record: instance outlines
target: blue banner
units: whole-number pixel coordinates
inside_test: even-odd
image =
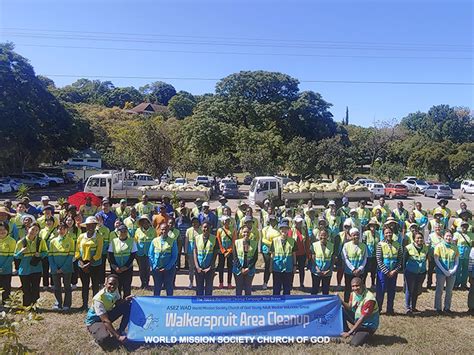
[[[195,343],[302,343],[308,342],[317,343],[328,342],[330,337],[338,337],[343,330],[343,321],[340,297],[332,296],[249,296],[237,297],[229,296],[197,297],[134,297],[132,304],[128,335],[130,341],[154,344]]]

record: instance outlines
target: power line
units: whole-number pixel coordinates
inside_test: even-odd
[[[103,47],[87,46],[54,45],[52,45],[15,43],[15,46],[40,47],[43,48],[59,48],[80,49],[103,50],[123,51],[140,52],[176,53],[197,54],[235,55],[256,56],[278,56],[301,57],[311,57],[334,58],[357,58],[380,59],[431,59],[454,60],[472,60],[474,57],[453,57],[431,56],[382,56],[360,55],[317,54],[291,53],[265,53],[243,52],[213,51],[178,50],[156,49],[134,48]]]
[[[323,83],[346,84],[371,84],[394,85],[436,85],[459,86],[474,86],[474,82],[433,82],[411,81],[369,81],[347,80],[298,80],[302,83]],[[92,78],[115,79],[132,79],[155,80],[174,80],[197,81],[218,81],[222,79],[220,78],[192,77],[182,77],[138,76],[121,76],[99,75],[82,75],[60,74],[40,74],[49,77],[60,77],[83,78]]]

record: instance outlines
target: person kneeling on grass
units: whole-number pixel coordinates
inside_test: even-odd
[[[121,299],[118,289],[119,280],[117,274],[110,274],[106,279],[105,287],[94,296],[92,305],[87,314],[85,322],[88,330],[99,345],[104,348],[108,348],[115,347],[126,341],[125,329],[129,320],[132,296],[128,296],[124,299]],[[116,330],[112,323],[122,316],[119,328]]]
[[[345,321],[345,331],[340,335],[344,338],[352,336],[350,344],[353,346],[360,346],[366,343],[370,337],[374,334],[378,327],[379,323],[379,310],[375,295],[371,291],[367,290],[360,277],[354,277],[351,281],[352,292],[350,296],[349,302],[342,301],[343,309],[343,313]],[[348,323],[352,324],[353,326],[349,327]]]

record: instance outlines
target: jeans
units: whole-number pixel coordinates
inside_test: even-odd
[[[251,295],[252,289],[252,283],[254,276],[254,275],[250,276],[249,274],[243,275],[242,273],[238,275],[235,275],[236,287],[236,295],[241,297],[243,290],[246,296]]]
[[[166,290],[166,296],[172,296],[173,294],[174,284],[174,280],[176,272],[175,266],[169,270],[165,270],[161,272],[156,269],[152,270],[152,274],[154,282],[154,296],[160,296],[163,288]]]
[[[82,308],[88,308],[88,302],[89,296],[90,284],[92,281],[92,287],[93,295],[99,292],[100,288],[100,283],[102,272],[102,265],[96,266],[90,266],[88,273],[81,269],[79,275],[81,280],[82,286]]]
[[[404,276],[405,276],[404,284],[405,292],[405,306],[407,311],[411,311],[416,309],[417,300],[419,295],[421,292],[423,282],[426,276],[426,273],[418,273],[420,274],[410,272],[405,270]]]
[[[23,293],[23,306],[29,306],[35,303],[40,297],[40,284],[42,273],[38,272],[39,273],[34,273],[27,275],[20,275],[21,286]]]
[[[130,295],[131,293],[131,287],[133,275],[133,268],[130,268],[125,271],[121,273],[117,273],[113,270],[112,269],[112,273],[117,275],[118,276],[119,286],[119,291],[122,295],[122,299]]]
[[[218,263],[219,283],[219,284],[223,284],[224,278],[224,272],[225,264],[227,264],[227,285],[231,285],[232,281],[232,269],[233,259],[232,254],[229,254],[226,258],[223,254],[219,254],[218,257],[219,258]]]
[[[149,259],[147,255],[143,255],[145,256],[137,256],[136,258],[138,265],[139,269],[139,273],[141,284],[141,288],[145,288],[149,286],[150,274],[150,266]]]
[[[466,287],[467,285],[467,281],[469,273],[468,271],[469,259],[459,259],[459,264],[457,269],[455,283],[455,287],[460,287],[458,286]]]
[[[270,266],[272,262],[271,255],[268,253],[262,253],[264,261],[264,275],[263,282],[264,284],[268,284],[270,277],[271,273],[270,272]]]
[[[304,287],[305,268],[306,256],[307,255],[299,255],[301,256],[296,256],[297,266],[299,277],[300,288]]]
[[[387,312],[390,313],[394,311],[394,303],[396,288],[397,275],[393,277],[388,277],[388,275],[384,274],[380,271],[377,272],[376,293],[376,297],[377,301],[380,311],[382,311],[382,309],[384,298],[384,294],[387,293]]]
[[[213,280],[215,275],[215,271],[212,269],[206,273],[201,272],[195,274],[196,278],[196,295],[198,296],[202,296],[204,295],[208,296],[212,295],[213,289]]]
[[[322,294],[324,295],[328,295],[330,286],[331,276],[330,274],[327,276],[322,277],[311,273],[312,279],[312,288],[311,293],[312,295],[316,295],[319,293],[320,289],[320,284],[322,284]]]
[[[374,287],[376,282],[377,268],[377,266],[376,257],[368,257],[365,269],[366,272],[364,276],[363,281],[367,286],[366,281],[368,275],[370,271],[371,287]]]
[[[432,255],[429,255],[427,260],[428,262],[427,281],[427,288],[431,288],[432,285],[433,275],[435,268],[435,262]]]
[[[452,275],[448,277],[443,274],[438,274],[437,272],[436,277],[436,282],[435,301],[434,306],[437,311],[441,311],[443,289],[446,283],[445,293],[446,291],[444,302],[444,310],[450,310],[451,306],[452,292],[454,285],[456,276]]]
[[[469,279],[470,283],[470,288],[468,294],[468,310],[470,311],[474,311],[474,272],[471,272],[471,275]]]
[[[4,304],[9,297],[11,293],[11,288],[12,274],[9,274],[5,275],[0,275],[0,287],[3,291],[2,296],[2,303],[0,304]]]
[[[183,240],[180,236],[177,240],[178,254],[176,267],[179,271],[181,268],[181,258],[183,247]]]
[[[43,287],[49,287],[49,286],[54,284],[51,276],[49,270],[49,261],[47,257],[41,260],[42,266],[42,279]]]
[[[70,308],[72,303],[72,298],[71,279],[72,273],[63,273],[61,274],[57,273],[52,275],[54,286],[54,293],[56,301],[56,304],[59,308],[66,307]],[[64,301],[63,303],[62,295],[61,278],[64,285]]]
[[[103,254],[102,257],[101,271],[100,282],[99,280],[100,285],[105,285],[106,266],[107,261],[108,262],[107,258],[107,254]]]
[[[280,295],[283,288],[283,295],[290,295],[292,287],[293,279],[293,272],[279,272],[273,271],[273,295]]]

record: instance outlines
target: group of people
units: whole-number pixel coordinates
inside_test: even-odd
[[[186,270],[189,276],[189,289],[196,288],[196,295],[212,295],[214,278],[217,270],[220,288],[235,289],[236,295],[251,295],[259,254],[263,256],[264,267],[262,288],[266,290],[271,276],[274,295],[289,295],[295,282],[305,290],[305,270],[310,269],[313,294],[329,294],[333,271],[339,288],[344,278],[344,304],[351,304],[355,283],[359,290],[373,294],[364,287],[367,282],[375,290],[376,310],[381,310],[387,294],[387,315],[393,314],[398,273],[403,273],[406,313],[417,313],[417,300],[425,279],[429,288],[433,285],[433,274],[436,274],[435,311],[451,313],[452,288],[467,289],[468,278],[471,286],[468,298],[469,311],[474,312],[473,264],[474,260],[472,249],[474,240],[472,214],[463,202],[455,213],[447,207],[448,200],[439,200],[439,206],[428,214],[417,201],[412,211],[406,210],[400,200],[392,211],[382,197],[372,209],[366,208],[366,201],[360,201],[357,208],[350,208],[348,198],[343,198],[340,208],[332,200],[324,210],[317,210],[309,200],[305,206],[292,206],[288,200],[279,208],[266,201],[258,213],[242,201],[236,211],[232,211],[224,197],[219,200],[220,205],[212,211],[208,202],[196,200],[190,209],[183,200],[175,207],[166,196],[158,205],[151,204],[147,195],[143,195],[140,202],[130,207],[124,199],[115,209],[106,198],[96,207],[89,197],[82,206],[73,206],[64,201],[58,214],[45,195],[41,200],[41,206],[33,206],[26,197],[14,206],[8,201],[0,209],[0,286],[3,290],[2,303],[10,296],[12,275],[19,274],[25,307],[39,300],[41,279],[44,287],[54,289],[56,310],[70,310],[73,292],[79,278],[82,285],[82,309],[89,309],[89,293],[91,286],[95,302],[108,296],[104,288],[107,273],[114,275],[106,279],[115,285],[114,298],[130,299],[135,261],[138,266],[141,287],[147,289],[153,278],[153,295],[160,295],[163,289],[168,297],[174,294],[177,270]],[[96,320],[99,310],[90,317]],[[446,297],[442,305],[443,290]]]

